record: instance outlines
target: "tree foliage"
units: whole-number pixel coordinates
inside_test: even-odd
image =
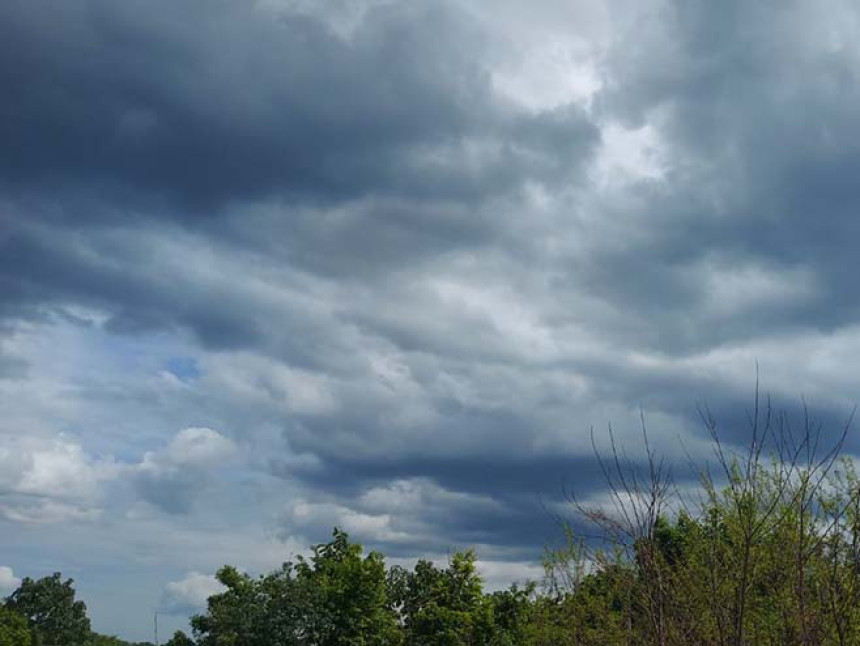
[[[90,623],[86,613],[86,606],[83,601],[76,600],[72,579],[62,580],[61,573],[57,572],[36,581],[28,577],[23,579],[21,584],[6,601],[7,608],[20,614],[28,619],[38,645],[85,646],[91,634]]]
[[[350,542],[345,533],[335,530],[332,542],[315,546],[311,559],[299,558],[296,563],[285,563],[278,571],[255,578],[229,567],[222,568],[217,575],[219,581],[228,589],[224,592],[209,598],[207,614],[192,617],[192,625],[197,641],[202,646],[253,646],[314,644],[321,646],[385,646],[399,643],[400,638],[395,613],[388,603],[386,572],[382,556],[375,552],[363,557],[361,546]]]
[[[176,631],[168,642],[166,642],[165,646],[194,646],[195,642],[185,632],[181,631]]]
[[[28,622],[26,618],[20,614],[4,607],[0,606],[0,646],[31,646],[32,642],[32,637]]]

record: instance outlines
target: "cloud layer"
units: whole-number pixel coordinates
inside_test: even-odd
[[[539,2],[526,13],[517,2],[435,3],[330,0],[42,3],[13,0],[0,7],[0,134],[7,150],[0,162],[0,531],[10,538],[9,564],[20,577],[65,569],[86,587],[98,627],[141,639],[150,625],[114,594],[137,577],[137,606],[198,607],[212,572],[225,561],[256,571],[276,565],[338,525],[397,559],[443,554],[453,546],[477,545],[493,580],[528,571],[556,530],[545,509],[558,509],[564,485],[599,498],[602,485],[590,442],[612,421],[619,441],[638,450],[640,408],[646,412],[653,446],[673,460],[706,453],[695,404],[708,401],[729,441],[742,441],[758,362],[764,388],[790,409],[805,395],[827,428],[838,428],[857,399],[860,304],[855,294],[860,108],[857,79],[860,14],[851,2],[628,2]],[[73,554],[70,546],[92,544],[107,566]],[[48,524],[64,534],[67,546],[33,527]]]

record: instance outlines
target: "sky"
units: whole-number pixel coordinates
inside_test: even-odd
[[[540,552],[559,535],[553,516],[566,513],[565,489],[596,501],[605,493],[590,438],[605,444],[608,424],[634,460],[641,456],[640,412],[647,421],[652,448],[679,466],[710,451],[697,408],[710,407],[727,442],[743,443],[756,382],[792,414],[803,397],[826,429],[838,429],[860,397],[860,181],[860,6],[846,1],[564,0],[121,0],[4,0],[0,13],[0,594],[10,593],[22,578],[60,571],[72,578],[98,631],[149,640],[156,610],[165,637],[219,589],[212,575],[224,563],[261,573],[327,539],[335,525],[398,564],[474,546],[490,587],[540,576]],[[856,455],[860,442],[852,431],[845,450]]]

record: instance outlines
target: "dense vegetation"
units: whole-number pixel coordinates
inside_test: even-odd
[[[571,498],[579,520],[564,526],[564,545],[544,552],[545,580],[491,593],[484,591],[472,550],[454,554],[444,568],[421,560],[412,568],[388,567],[380,553],[366,553],[338,529],[330,542],[314,547],[312,556],[284,564],[281,568],[256,578],[227,565],[216,574],[226,590],[209,598],[207,611],[191,619],[192,635],[174,634],[170,646],[320,646],[691,645],[860,645],[860,484],[852,460],[840,456],[848,426],[826,451],[819,430],[805,419],[797,431],[782,417],[757,408],[750,415],[750,440],[745,450],[728,450],[719,439],[714,422],[705,414],[717,458],[701,472],[700,486],[691,494],[673,484],[670,472],[645,441],[643,457],[634,461],[613,446],[607,456],[598,455],[609,493],[609,503],[593,505]],[[75,601],[70,582],[57,575],[38,581],[25,580],[0,611],[0,646],[122,644],[91,632],[83,604]]]
[[[153,646],[147,643],[131,645],[115,637],[102,635],[92,632],[84,601],[75,600],[75,592],[72,579],[62,580],[60,572],[37,580],[24,578],[17,590],[5,600],[5,604],[0,607],[0,646]]]

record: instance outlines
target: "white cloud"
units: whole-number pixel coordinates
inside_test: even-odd
[[[162,450],[146,452],[139,463],[121,463],[110,457],[98,457],[90,454],[77,442],[65,436],[21,438],[0,434],[0,515],[11,521],[26,523],[46,523],[93,520],[101,516],[106,483],[127,480],[136,484],[146,499],[163,508],[187,509],[192,495],[207,483],[207,471],[227,464],[239,454],[239,448],[232,440],[211,429],[194,427],[181,430]]]
[[[522,106],[535,111],[548,110],[570,103],[589,104],[603,84],[597,63],[610,20],[606,7],[601,3],[578,0],[543,2],[539,12],[521,3],[507,0],[493,0],[489,2],[471,2],[469,8],[494,35],[499,45],[489,66],[495,89]]]
[[[214,430],[207,428],[192,427],[181,430],[168,446],[165,455],[173,463],[179,465],[212,466],[223,463],[236,455],[238,450],[234,442]]]
[[[382,541],[391,543],[404,542],[414,539],[409,533],[395,529],[393,516],[386,514],[375,514],[365,513],[340,504],[324,502],[313,502],[301,500],[288,508],[284,521],[285,528],[291,532],[295,530],[314,536],[323,536],[334,527],[342,529],[362,542],[373,541]]]
[[[333,526],[344,530],[356,541],[371,548],[386,551],[385,545],[395,545],[425,551],[431,547],[445,549],[450,546],[450,538],[440,532],[440,524],[446,524],[456,517],[465,518],[475,514],[502,514],[505,510],[504,504],[488,496],[451,491],[426,478],[396,479],[367,489],[360,496],[349,500],[314,499],[313,495],[298,499],[288,506],[280,519],[281,527],[280,536],[306,536],[309,542],[315,542],[330,535]]]
[[[52,439],[34,438],[23,439],[0,435],[0,515],[17,522],[56,522],[66,520],[88,520],[98,516],[103,483],[118,477],[122,468],[111,458],[97,458],[88,454],[81,445],[61,435]]]
[[[447,490],[427,478],[397,479],[384,485],[370,488],[359,498],[359,502],[366,510],[377,513],[384,512],[396,517],[400,517],[420,515],[430,510],[451,509],[480,509],[486,511],[498,510],[502,508],[500,503],[489,497]]]
[[[189,510],[195,496],[206,487],[210,480],[209,475],[211,471],[228,464],[239,455],[239,448],[232,440],[209,428],[192,427],[181,430],[163,450],[146,452],[141,462],[131,469],[132,478],[140,495],[148,502],[170,513],[183,513]]]
[[[636,129],[629,129],[615,123],[608,123],[601,130],[601,147],[592,169],[592,178],[601,190],[612,190],[634,182],[646,180],[661,180],[667,171],[667,154],[661,141],[659,133],[652,125],[646,124]]]
[[[112,460],[97,460],[88,455],[80,445],[59,437],[48,445],[32,449],[27,455],[29,468],[24,471],[16,489],[22,493],[48,497],[82,499],[91,499],[97,495],[99,483],[117,476],[117,467]]]
[[[490,591],[504,589],[514,583],[521,584],[531,581],[540,581],[545,573],[541,566],[526,562],[496,561],[478,560],[475,567],[485,583],[485,588]]]
[[[206,375],[204,379],[206,385],[234,401],[241,401],[253,406],[271,406],[287,414],[321,415],[335,412],[337,405],[332,389],[332,380],[320,373],[295,368],[270,358],[248,353],[235,352],[206,357]]]
[[[209,597],[225,590],[224,586],[212,575],[203,574],[198,572],[190,572],[181,580],[169,582],[165,587],[162,599],[162,606],[165,612],[181,614],[196,611],[205,608]]]
[[[11,593],[13,591],[20,585],[21,579],[15,576],[15,575],[11,567],[5,566],[0,566],[0,593],[5,594]]]
[[[103,509],[99,507],[92,507],[84,505],[66,503],[54,500],[46,499],[31,500],[24,498],[0,505],[0,513],[10,521],[25,523],[58,523],[70,521],[94,521],[102,515]]]
[[[724,316],[741,316],[761,306],[775,307],[779,306],[796,307],[812,302],[820,291],[820,287],[813,272],[807,269],[776,270],[768,267],[749,264],[737,267],[711,262],[703,264],[704,282],[708,311],[714,314]]]
[[[171,472],[182,469],[205,469],[217,467],[229,461],[238,455],[239,449],[233,441],[218,432],[208,428],[191,427],[181,430],[162,451],[147,451],[137,469],[142,472],[153,473]]]

